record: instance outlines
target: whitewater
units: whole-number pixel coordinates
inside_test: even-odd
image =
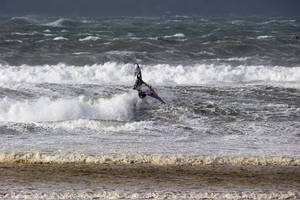
[[[188,86],[207,85],[212,84],[217,85],[221,85],[225,83],[232,84],[244,84],[251,83],[258,84],[261,82],[272,84],[278,83],[282,85],[292,83],[299,84],[300,75],[299,67],[292,67],[288,68],[281,66],[247,66],[241,65],[234,67],[227,65],[208,65],[204,64],[187,66],[179,65],[174,66],[165,64],[159,64],[157,65],[145,65],[143,72],[150,82],[159,86],[184,85]],[[34,66],[23,65],[19,66],[0,65],[0,79],[1,83],[17,83],[21,82],[28,83],[47,83],[70,84],[102,84],[107,85],[111,84],[116,85],[129,85],[132,78],[132,64],[128,63],[125,64],[112,62],[101,65],[94,64],[90,66],[86,65],[81,67],[71,66],[63,64],[52,65]]]
[[[300,184],[300,101],[300,44],[296,37],[300,26],[299,18],[268,17],[258,16],[246,17],[209,18],[182,16],[166,18],[78,18],[65,18],[34,16],[0,16],[0,199],[162,199],[298,199]],[[167,104],[162,104],[149,96],[141,100],[134,89],[133,66],[136,62],[140,64],[144,81],[150,84]]]

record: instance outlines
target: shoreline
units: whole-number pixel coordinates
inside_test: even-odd
[[[300,166],[257,166],[249,165],[239,166],[225,165],[191,166],[176,166],[172,165],[160,166],[149,164],[135,164],[131,165],[119,164],[115,165],[105,164],[63,163],[65,164],[0,164],[0,184],[1,192],[0,197],[12,197],[17,194],[21,195],[24,191],[28,191],[27,195],[30,194],[37,196],[42,191],[44,195],[67,194],[79,194],[78,192],[87,195],[97,196],[112,193],[122,195],[139,194],[139,199],[145,195],[154,194],[153,198],[161,198],[158,196],[168,193],[173,196],[190,198],[185,195],[197,195],[201,198],[220,198],[231,197],[244,198],[252,198],[256,199],[263,198],[267,199],[272,198],[295,199],[299,198],[300,178]]]

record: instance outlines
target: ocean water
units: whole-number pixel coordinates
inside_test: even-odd
[[[295,39],[300,33],[300,17],[199,17],[179,16],[164,18],[139,17],[89,18],[71,17],[67,18],[36,16],[0,16],[0,199],[212,199],[300,199],[300,39]],[[140,64],[144,80],[152,86],[167,104],[163,104],[151,98],[140,99],[134,89],[133,66],[136,62]]]

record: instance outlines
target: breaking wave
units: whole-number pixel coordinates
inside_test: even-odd
[[[43,122],[67,120],[80,119],[93,119],[110,120],[127,121],[133,118],[133,113],[135,104],[138,100],[136,95],[124,93],[105,99],[106,98],[101,98],[93,100],[88,100],[83,97],[79,97],[78,99],[59,99],[53,100],[47,97],[42,97],[33,101],[27,100],[21,101],[12,99],[5,97],[0,99],[0,121],[29,122]]]
[[[142,65],[143,76],[146,82],[148,81],[156,85],[195,85],[218,84],[246,84],[250,83],[267,84],[284,84],[289,83],[300,84],[300,67],[266,66],[245,66],[243,65],[235,67],[228,65],[216,65],[198,64],[191,66],[186,66],[180,65],[174,66],[166,64],[160,64],[156,65]],[[49,83],[72,84],[100,84],[131,85],[133,80],[133,73],[132,64],[123,64],[112,62],[101,64],[87,65],[81,67],[63,64],[52,65],[34,66],[23,65],[19,66],[14,66],[0,65],[0,83]]]
[[[86,37],[78,40],[82,42],[85,41],[95,41],[101,39],[99,37],[93,36],[88,36]]]
[[[71,27],[80,25],[80,22],[75,21],[68,19],[61,18],[61,19],[56,20],[52,22],[45,24],[46,26],[55,27]]]
[[[20,17],[14,17],[7,21],[6,23],[12,25],[13,25],[16,26],[14,25],[23,26],[33,24],[37,24],[39,23],[38,20],[34,19],[33,17],[27,16],[24,16]]]

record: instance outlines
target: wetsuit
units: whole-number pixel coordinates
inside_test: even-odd
[[[142,84],[144,84],[144,81],[142,80],[142,76],[140,67],[137,67],[134,72],[135,79],[135,83],[133,87],[133,89],[138,91],[138,94],[140,98],[144,98],[146,96],[145,92],[142,92],[141,89]]]

